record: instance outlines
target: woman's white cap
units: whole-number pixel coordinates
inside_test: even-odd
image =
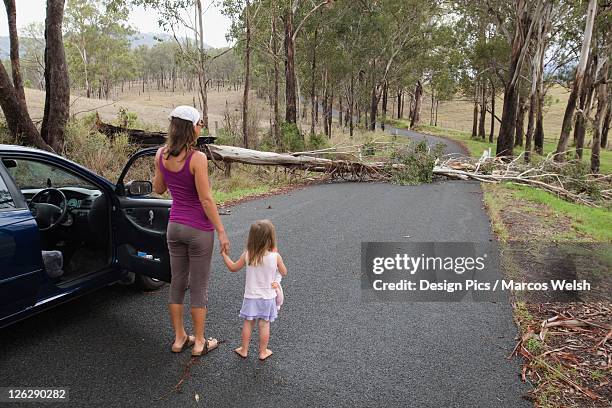
[[[197,124],[200,119],[200,114],[198,110],[191,106],[184,105],[176,107],[170,114],[169,119],[174,117],[190,121],[195,125]]]

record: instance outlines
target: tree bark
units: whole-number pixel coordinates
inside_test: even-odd
[[[577,67],[574,81],[571,93],[568,100],[562,124],[562,128],[556,151],[555,161],[563,161],[567,147],[572,125],[572,120],[576,105],[577,98],[580,93],[583,81],[587,63],[591,47],[591,41],[596,13],[597,4],[597,0],[590,0],[589,2],[580,59]]]
[[[474,97],[473,106],[473,116],[472,131],[471,136],[472,138],[476,138],[478,133],[478,118],[479,114],[478,101],[478,90],[476,89]]]
[[[397,95],[397,118],[400,119],[402,118],[402,90],[400,89]]]
[[[332,131],[333,111],[333,100],[334,102],[333,88],[332,90],[329,99],[327,115],[327,119],[326,119],[328,123],[327,125],[328,129],[328,136],[331,140],[332,135]]]
[[[411,120],[410,127],[412,129],[416,127],[420,124],[420,118],[423,90],[422,84],[419,79],[415,88],[414,103]]]
[[[244,8],[246,29],[245,32],[245,72],[244,87],[242,105],[242,119],[243,141],[244,148],[248,148],[249,144],[248,125],[248,102],[250,79],[250,58],[251,50],[250,46],[251,38],[250,17],[249,15],[250,1],[246,0],[245,9]]]
[[[543,155],[544,141],[543,115],[544,97],[539,88],[536,94],[537,101],[536,112],[536,124],[534,136],[534,150],[538,155]]]
[[[15,138],[18,143],[22,143],[34,146],[41,149],[53,152],[53,150],[41,137],[31,119],[28,112],[19,101],[8,74],[0,61],[0,106],[5,116],[10,133]]]
[[[312,47],[312,52],[311,75],[311,90],[310,94],[311,100],[311,127],[310,132],[311,136],[315,134],[315,129],[316,117],[317,113],[316,110],[316,85],[315,81],[316,75],[316,54],[318,31],[318,24],[315,29],[314,36],[314,43]]]
[[[4,0],[8,21],[9,30],[10,48],[11,74],[12,72],[13,85],[18,101],[22,104],[24,109],[27,109],[24,89],[20,66],[19,47],[19,42],[16,24],[16,11],[15,0]]]
[[[277,53],[276,20],[276,7],[273,5],[272,22],[272,46],[274,54],[274,79],[273,102],[273,132],[277,147],[282,147],[282,143],[281,139],[280,130],[279,100],[279,81],[280,73]]]
[[[65,127],[69,117],[70,97],[70,91],[67,65],[64,50],[62,30],[62,26],[64,7],[64,0],[48,0],[47,5],[45,25],[45,37],[46,41],[45,52],[45,90],[46,88],[44,114],[41,131],[41,136],[56,152],[61,153],[63,149],[65,136]]]
[[[491,85],[491,123],[489,137],[489,143],[493,143],[494,139],[495,125],[495,109],[496,91],[494,86],[492,82]]]
[[[375,131],[376,127],[377,111],[378,107],[377,86],[374,82],[371,92],[370,109],[370,116],[369,127],[370,131]]]
[[[354,129],[354,120],[353,116],[354,108],[354,75],[352,71],[351,70],[350,86],[350,90],[349,111],[348,119],[349,121],[349,133],[351,139],[353,137]]]
[[[383,86],[382,103],[382,114],[380,122],[381,122],[381,130],[385,131],[385,121],[387,113],[388,95],[388,82],[385,82]]]
[[[524,132],[524,119],[526,111],[526,99],[522,94],[519,98],[519,102],[517,108],[518,109],[516,121],[515,137],[514,146],[523,146]]]
[[[597,98],[598,104],[594,123],[592,148],[591,155],[591,171],[594,173],[599,173],[600,169],[601,136],[603,135],[604,120],[606,113],[609,114],[609,99],[610,97],[608,93],[607,82],[610,62],[607,59],[601,70],[601,78],[604,79],[598,82],[597,89]]]
[[[203,26],[202,7],[201,0],[196,0],[196,9],[198,14],[199,36],[199,58],[198,81],[201,101],[202,103],[202,119],[204,124],[204,128],[209,129],[207,99],[207,77],[205,67],[205,53],[203,35]]]
[[[508,75],[508,80],[505,85],[504,94],[504,102],[499,134],[497,139],[496,152],[496,156],[512,156],[513,152],[519,94],[519,89],[518,82],[527,50],[533,34],[534,22],[539,19],[542,12],[542,2],[537,2],[535,11],[530,10],[531,3],[524,0],[515,0],[516,17],[514,35],[512,42]]]
[[[486,137],[485,124],[487,108],[486,105],[487,101],[486,94],[486,81],[483,81],[482,86],[481,109],[479,122],[478,135],[484,141]],[[494,119],[492,117],[492,122]]]
[[[610,127],[610,125],[612,117],[612,98],[611,99],[608,95],[608,104],[607,113],[605,117],[602,129],[601,140],[600,146],[605,149],[607,148],[608,140],[608,135]]]
[[[287,123],[296,124],[297,120],[296,93],[296,81],[294,61],[295,57],[295,46],[293,38],[294,31],[293,24],[293,13],[289,8],[285,13],[284,17],[285,35],[284,42],[285,58],[285,68],[286,86],[285,90],[286,106],[286,111],[285,120]]]
[[[595,81],[598,59],[592,52],[587,69],[578,103],[580,110],[577,114],[575,121],[574,138],[576,146],[576,156],[578,160],[582,160],[586,129],[586,119],[589,115],[594,88],[593,82]]]

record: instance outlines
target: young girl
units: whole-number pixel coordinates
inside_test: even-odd
[[[237,262],[233,262],[226,251],[222,252],[225,264],[231,272],[236,272],[246,266],[246,279],[243,303],[239,314],[244,320],[241,346],[235,349],[236,353],[245,358],[247,357],[250,339],[255,322],[257,319],[259,330],[259,360],[266,360],[273,352],[267,348],[270,334],[270,323],[276,319],[278,311],[277,298],[277,290],[281,290],[279,284],[276,280],[277,271],[286,277],[287,271],[280,254],[276,250],[276,235],[274,225],[268,220],[261,220],[255,222],[251,227],[249,232],[246,251],[242,253]]]

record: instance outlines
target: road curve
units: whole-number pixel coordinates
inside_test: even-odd
[[[359,281],[361,241],[484,241],[492,239],[488,218],[482,208],[482,192],[475,182],[441,182],[408,187],[379,183],[339,183],[318,185],[237,205],[223,220],[231,238],[234,257],[242,250],[251,221],[266,217],[276,224],[281,252],[290,271],[284,282],[286,302],[272,328],[271,348],[275,354],[263,364],[255,359],[255,340],[248,360],[242,360],[230,351],[239,344],[241,322],[237,315],[242,301],[244,274],[227,272],[217,255],[213,260],[207,335],[225,338],[228,342],[193,366],[179,393],[171,392],[184,373],[190,355],[170,354],[171,330],[166,311],[167,287],[150,295],[115,285],[0,331],[0,385],[5,386],[69,386],[72,406],[104,406],[217,407],[238,406],[261,407],[296,406],[340,407],[402,406],[407,407],[531,407],[521,396],[528,390],[519,380],[519,362],[505,360],[513,347],[516,332],[509,303],[363,303]]]

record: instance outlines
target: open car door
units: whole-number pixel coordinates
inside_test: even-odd
[[[130,169],[138,162],[140,167],[145,164],[152,166],[157,147],[153,147],[140,150],[129,159],[120,176],[116,185],[116,194],[118,201],[118,208],[114,211],[113,224],[118,262],[123,269],[170,283],[171,274],[169,254],[166,241],[166,232],[171,204],[171,200],[152,198],[150,194],[152,190],[152,183],[148,181],[132,181],[127,183],[123,182]]]

